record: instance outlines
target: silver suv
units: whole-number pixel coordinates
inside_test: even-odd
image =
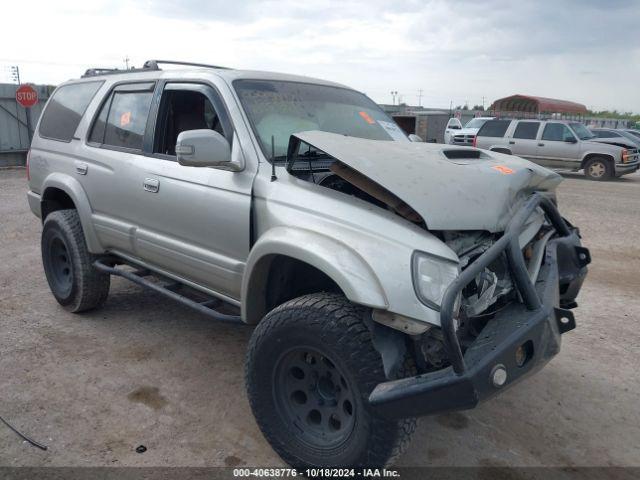
[[[570,121],[552,120],[518,120],[498,119],[486,122],[478,132],[474,145],[478,148],[521,156],[543,166],[556,169],[576,171],[583,170],[586,176],[594,180],[603,180],[635,172],[640,166],[638,150],[633,148],[625,148],[592,140],[596,138],[582,123]]]
[[[468,148],[411,142],[386,114],[365,95],[338,84],[297,76],[202,66],[164,71],[152,60],[142,69],[126,72],[93,70],[56,88],[40,120],[29,155],[29,205],[43,223],[41,245],[44,270],[54,298],[68,311],[79,312],[99,307],[107,298],[111,275],[119,275],[219,320],[256,325],[248,347],[245,377],[249,401],[262,432],[281,457],[293,466],[382,466],[392,461],[406,446],[418,416],[473,407],[536,371],[559,351],[561,334],[575,328],[572,309],[590,260],[575,228],[558,214],[554,192],[562,177],[520,158]]]

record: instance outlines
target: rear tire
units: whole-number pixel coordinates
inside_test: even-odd
[[[364,321],[368,309],[352,304],[340,294],[318,293],[303,296],[282,304],[266,316],[253,333],[248,349],[245,374],[249,401],[258,425],[273,448],[285,462],[297,468],[318,467],[382,467],[389,464],[405,449],[416,426],[416,419],[389,420],[376,415],[369,405],[368,396],[377,384],[386,380],[380,355],[373,346],[371,334]],[[414,374],[414,367],[406,367],[400,376]]]
[[[108,295],[110,284],[110,275],[98,271],[91,265],[99,257],[88,252],[79,216],[75,209],[53,211],[46,218],[44,223],[41,241],[41,248],[44,271],[51,290],[58,303],[70,312],[77,313],[95,308],[103,304]]]
[[[603,157],[592,157],[585,163],[584,172],[589,179],[598,181],[607,180],[613,177],[613,170],[611,162],[607,159]]]

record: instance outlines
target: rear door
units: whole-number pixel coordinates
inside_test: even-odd
[[[97,236],[105,249],[132,255],[136,253],[134,238],[139,214],[139,207],[136,202],[136,185],[133,176],[135,165],[144,158],[143,143],[156,81],[119,83],[115,85],[106,96],[99,107],[90,129],[85,147],[86,155],[75,163],[77,170],[87,185],[86,190],[92,209],[92,216]]]
[[[539,135],[540,139],[537,143],[536,161],[545,166],[552,168],[572,169],[579,168],[581,161],[580,144],[572,131],[565,124],[558,122],[547,122]]]
[[[524,157],[533,160],[537,158],[538,143],[537,138],[540,125],[540,121],[525,121],[518,121],[511,137],[508,141],[512,154]]]
[[[155,99],[153,135],[146,147],[147,155],[138,159],[132,172],[135,184],[137,216],[136,250],[140,257],[161,269],[214,291],[226,299],[239,299],[242,275],[250,246],[250,215],[252,182],[256,172],[255,164],[247,161],[245,171],[233,172],[212,168],[186,167],[177,163],[175,153],[175,140],[181,131],[200,129],[214,129],[223,135],[231,145],[232,157],[244,155],[237,131],[215,85],[200,82],[166,81],[160,85]]]

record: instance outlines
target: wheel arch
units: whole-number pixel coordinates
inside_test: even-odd
[[[56,210],[73,208],[78,212],[88,249],[92,253],[102,253],[105,251],[99,241],[93,226],[91,214],[91,207],[87,196],[79,182],[75,179],[63,174],[55,172],[49,175],[45,180],[42,187],[41,209],[42,213],[41,218],[43,223],[47,215]]]
[[[615,160],[613,156],[609,154],[601,153],[595,153],[591,152],[593,153],[588,153],[582,158],[580,169],[584,169],[588,161],[594,158],[602,158],[608,160],[611,164],[612,168],[615,168]]]
[[[248,324],[257,324],[275,306],[300,294],[312,293],[314,284],[323,288],[319,290],[339,291],[352,302],[367,306],[384,309],[388,308],[388,303],[382,287],[373,270],[357,252],[341,242],[316,232],[291,227],[276,227],[260,237],[251,252],[246,266],[242,284],[242,317]],[[292,281],[291,275],[300,275],[301,270],[306,274],[299,278],[313,277],[307,285],[294,284],[294,289],[288,290],[286,285]],[[284,292],[274,295],[274,288],[284,288]]]

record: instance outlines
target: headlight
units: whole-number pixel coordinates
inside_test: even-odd
[[[431,308],[439,311],[444,293],[449,286],[457,277],[459,273],[459,267],[457,263],[437,257],[431,256],[425,253],[416,251],[413,255],[412,262],[412,272],[414,289],[418,297],[422,303]]]

